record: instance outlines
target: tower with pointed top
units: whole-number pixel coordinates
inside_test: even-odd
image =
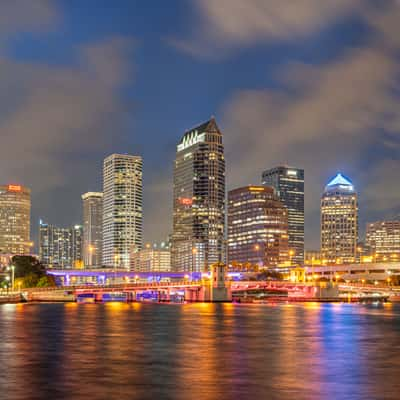
[[[326,186],[321,199],[321,250],[324,258],[331,263],[351,263],[356,261],[356,256],[358,236],[358,199],[357,194],[352,183],[349,179],[338,173]]]
[[[185,132],[177,147],[174,172],[173,215],[173,230],[171,254],[172,258],[172,269],[176,271],[196,272],[209,270],[211,264],[224,261],[224,253],[225,243],[224,239],[225,223],[225,164],[222,134],[213,117],[209,120]]]

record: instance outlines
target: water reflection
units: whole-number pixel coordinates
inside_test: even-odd
[[[72,304],[33,304],[0,306],[0,398],[13,400],[60,399],[241,399],[397,399],[400,386],[398,375],[400,368],[400,307],[396,305],[321,304],[313,303],[297,305],[165,304],[116,303],[79,305]]]

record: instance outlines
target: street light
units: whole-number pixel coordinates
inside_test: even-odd
[[[11,267],[7,267],[7,271],[11,271],[11,279],[9,275],[5,278],[9,281],[11,280],[11,287],[13,291],[14,289],[14,283],[15,271],[15,267],[13,264]]]

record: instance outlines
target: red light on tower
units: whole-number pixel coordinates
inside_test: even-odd
[[[8,185],[8,191],[16,192],[20,192],[21,190],[21,186],[19,185]]]

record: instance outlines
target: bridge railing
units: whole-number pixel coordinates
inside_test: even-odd
[[[174,287],[193,287],[200,286],[204,285],[204,281],[191,281],[183,280],[185,281],[163,282],[135,283],[126,283],[108,284],[80,285],[58,286],[54,287],[32,288],[27,288],[20,290],[26,292],[40,292],[59,291],[82,290],[90,290],[113,289],[132,289],[151,288]]]

